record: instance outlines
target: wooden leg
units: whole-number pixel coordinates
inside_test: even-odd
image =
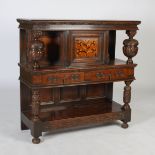
[[[123,121],[123,122],[121,126],[121,127],[126,129],[127,127],[128,129],[128,125],[127,122]]]
[[[40,139],[39,137],[42,136],[41,126],[41,122],[39,120],[38,122],[34,122],[33,125],[33,127],[31,129],[31,135],[33,136],[32,141],[32,143],[37,144],[39,144],[41,140]]]
[[[32,140],[32,143],[35,144],[39,144],[40,142],[40,138],[37,137],[36,139],[35,136]]]
[[[131,100],[131,86],[130,85],[132,81],[125,81],[126,86],[124,88],[124,92],[123,99],[124,105],[122,106],[122,110],[124,113],[124,117],[122,121],[123,121],[122,128],[128,128],[128,126],[127,121],[128,123],[131,119],[131,109],[129,104]]]
[[[40,95],[39,90],[35,90],[37,89],[33,90],[32,91],[32,107],[33,121],[32,119],[33,123],[33,126],[31,130],[31,134],[33,137],[32,141],[35,145],[36,144],[40,143],[39,135],[40,137],[42,133],[41,132],[41,122],[39,117],[40,107]]]

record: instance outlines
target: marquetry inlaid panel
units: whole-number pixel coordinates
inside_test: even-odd
[[[104,64],[106,60],[107,62],[109,58],[108,55],[108,44],[106,43],[108,40],[108,32],[106,31],[70,31],[69,34],[68,46],[70,47],[69,54],[67,55],[68,65],[71,66],[80,66],[82,67],[96,65]]]
[[[96,57],[98,54],[98,38],[76,38],[75,41],[75,58],[87,58]]]

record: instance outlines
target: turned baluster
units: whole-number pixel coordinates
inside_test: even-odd
[[[129,39],[125,39],[123,42],[124,46],[123,47],[123,52],[126,57],[128,57],[127,64],[133,64],[133,62],[132,57],[133,59],[134,55],[135,57],[138,51],[138,46],[137,48],[138,44],[138,41],[132,38],[136,35],[136,30],[127,30],[126,33],[129,37]]]
[[[130,105],[129,104],[131,100],[131,86],[130,85],[132,81],[125,81],[126,86],[124,87],[124,91],[123,100],[124,104],[122,108],[124,110],[130,110]]]
[[[124,47],[123,45],[123,52],[126,57],[128,57],[128,59],[126,63],[129,64],[133,64],[133,62],[132,58],[137,55],[138,49],[138,41],[132,38],[136,35],[136,30],[127,30],[126,33],[127,34],[129,38],[124,40],[123,43]],[[124,88],[124,93],[123,98],[124,106],[123,104],[122,109],[124,112],[124,119],[122,120],[123,122],[122,126],[123,128],[127,128],[128,126],[127,122],[129,122],[131,118],[131,109],[129,104],[131,99],[131,87],[130,85],[132,81],[125,81],[126,86]]]
[[[129,104],[131,100],[131,88],[130,83],[131,85],[132,81],[125,81],[126,86],[124,88],[123,100],[124,104],[122,107],[122,110],[125,111],[125,116],[123,120],[122,119],[123,123],[122,126],[123,128],[127,128],[128,126],[127,122],[130,121],[131,117],[130,119],[131,115],[131,109]]]

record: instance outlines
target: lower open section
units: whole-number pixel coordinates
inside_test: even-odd
[[[92,126],[101,125],[106,122],[118,120],[123,120],[125,116],[125,112],[120,108],[123,107],[119,104],[106,98],[101,98],[103,99],[94,99],[79,101],[70,102],[63,104],[59,104],[51,106],[47,111],[45,107],[41,109],[40,115],[40,127],[42,132],[51,130],[62,129],[66,129],[79,128]],[[29,128],[31,129],[33,125],[33,119],[31,111],[27,111],[22,113],[22,120],[25,125]]]

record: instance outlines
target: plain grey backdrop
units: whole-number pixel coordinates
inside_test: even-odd
[[[154,155],[155,151],[154,147],[155,143],[155,103],[154,105],[155,97],[155,49],[154,37],[155,35],[155,0],[99,0],[24,0],[0,0],[0,125],[0,155],[16,154],[22,155],[31,154],[74,155],[98,155],[102,154],[114,155],[112,154],[121,155],[139,155]],[[135,38],[139,41],[139,51],[137,55],[133,60],[138,64],[135,71],[136,78],[137,80],[132,83],[132,100],[131,105],[132,109],[132,121],[129,128],[126,130],[122,129],[119,124],[110,125],[112,124],[101,127],[90,129],[57,134],[44,134],[42,139],[43,143],[36,145],[31,144],[31,137],[29,131],[20,132],[19,107],[19,83],[18,79],[19,75],[19,69],[17,64],[19,61],[19,38],[18,23],[16,22],[16,18],[36,18],[40,19],[44,18],[49,19],[73,19],[126,20],[141,20],[142,22]],[[123,54],[122,49],[122,42],[127,37],[124,31],[117,32],[117,37],[116,56],[122,59],[126,60],[126,58]],[[114,91],[114,99],[122,104],[122,98],[124,83],[116,83]]]

